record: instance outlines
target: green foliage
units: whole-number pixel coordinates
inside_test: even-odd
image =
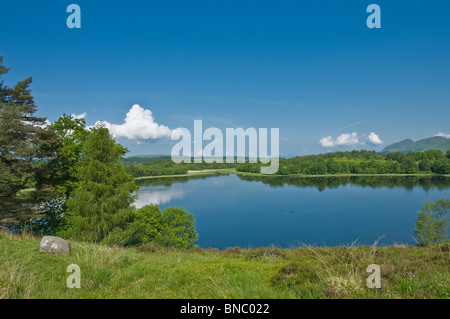
[[[54,153],[54,157],[47,164],[50,174],[41,178],[38,182],[50,184],[55,187],[61,197],[68,199],[75,188],[77,187],[78,179],[76,175],[76,168],[80,160],[82,151],[83,144],[88,134],[85,121],[84,119],[76,119],[71,116],[63,114],[59,119],[46,128],[56,136],[56,140],[48,147],[50,152]]]
[[[48,197],[41,198],[39,206],[40,217],[24,226],[25,229],[40,233],[44,235],[55,235],[67,229],[65,218],[65,214],[67,209],[66,202],[78,184],[77,169],[81,156],[83,144],[88,133],[84,119],[74,119],[73,117],[63,114],[58,120],[46,127],[46,130],[55,137],[53,141],[46,146],[46,151],[53,155],[50,160],[43,164],[46,169],[36,176],[36,186],[41,189],[42,185],[48,185]]]
[[[27,78],[11,88],[4,85],[4,81],[0,81],[0,220],[8,226],[16,225],[20,223],[27,222],[34,218],[36,214],[33,204],[35,200],[32,196],[22,196],[21,192],[31,186],[37,176],[44,173],[46,166],[38,164],[50,159],[52,154],[46,150],[48,144],[52,143],[54,136],[44,128],[46,119],[34,116],[37,109],[29,87],[33,78]],[[3,58],[0,56],[0,77],[7,73],[9,69],[3,66]],[[40,185],[33,195],[39,196],[46,192],[45,185]]]
[[[437,160],[436,160],[433,165],[432,168],[433,172],[440,174],[450,174],[450,161],[447,159],[441,158]]]
[[[415,234],[418,240],[419,245],[425,246],[442,242],[447,239],[448,218],[447,214],[450,209],[450,200],[440,199],[434,202],[426,201],[422,210],[418,212],[418,218],[416,222]]]
[[[431,170],[433,163],[434,162],[427,158],[423,158],[419,163],[419,169],[422,171],[426,172]]]
[[[360,150],[362,151],[340,152],[289,158],[280,158],[278,175],[327,175],[350,174],[427,174],[431,173],[440,174],[450,174],[450,158],[438,150],[430,150],[423,152],[412,152],[405,154],[398,152],[394,153],[382,154],[372,151]],[[144,158],[131,158],[124,161],[127,172],[135,177],[175,175],[186,174],[188,170],[223,169],[233,168],[240,172],[256,174],[260,174],[261,163],[215,163],[209,164],[205,162],[201,163],[176,164],[169,158]]]
[[[176,207],[168,207],[163,211],[162,216],[163,228],[159,239],[157,242],[164,246],[171,247],[188,248],[193,246],[198,239],[198,235],[195,230],[195,221],[192,214],[182,208]]]
[[[156,157],[154,158],[136,158],[124,159],[125,168],[127,172],[135,177],[159,176],[172,175],[179,175],[186,174],[190,170],[218,169],[235,168],[238,164],[230,163],[212,163],[210,164],[205,162],[201,163],[182,163],[178,164],[174,163],[170,157]]]
[[[404,154],[399,152],[395,153],[389,153],[385,155],[370,151],[360,150],[362,151],[339,152],[307,156],[286,159],[280,158],[280,167],[276,175],[324,175],[347,174],[420,174],[428,173],[445,174],[450,174],[450,160],[440,151],[432,150],[421,152]],[[246,164],[238,164],[235,169],[240,172],[259,173],[259,164]]]
[[[195,221],[192,214],[181,208],[177,207],[172,207],[166,208],[162,213],[157,205],[147,205],[137,211],[132,222],[128,227],[127,232],[130,239],[129,243],[134,245],[139,244],[153,242],[165,247],[188,248],[193,246],[198,238],[198,235],[195,230]]]
[[[160,235],[163,227],[163,223],[160,208],[156,205],[147,205],[139,209],[138,209],[134,215],[133,221],[128,227],[127,231],[129,240],[128,244],[134,245],[138,245],[144,243],[157,242]]]
[[[55,197],[50,199],[39,205],[40,207],[39,212],[41,216],[37,218],[29,223],[24,224],[23,229],[26,231],[30,231],[36,234],[46,235],[57,236],[62,232],[67,229],[66,221],[64,217],[65,207],[65,200],[60,198]]]
[[[108,129],[102,127],[93,129],[86,138],[80,160],[76,168],[78,181],[78,185],[67,202],[67,207],[69,215],[68,222],[70,229],[66,231],[66,236],[80,240],[98,242],[102,241],[107,242],[112,238],[123,232],[128,223],[132,221],[133,209],[132,204],[136,197],[135,193],[138,189],[132,176],[126,173],[121,160],[126,151],[121,145],[116,143],[111,137]]]

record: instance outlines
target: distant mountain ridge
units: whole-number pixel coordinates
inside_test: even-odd
[[[382,154],[386,154],[390,152],[396,152],[407,153],[412,151],[415,152],[419,152],[429,150],[440,150],[445,154],[450,148],[450,139],[445,137],[439,136],[435,136],[428,138],[422,139],[415,142],[410,139],[406,139],[397,143],[392,144],[383,149]]]

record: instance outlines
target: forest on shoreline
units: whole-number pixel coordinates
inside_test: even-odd
[[[355,151],[338,152],[289,158],[280,158],[278,171],[276,175],[284,176],[297,175],[317,176],[326,175],[372,175],[376,174],[383,175],[415,175],[432,174],[445,175],[450,174],[450,150],[445,153],[438,150],[430,150],[422,152],[411,152],[406,154],[398,152],[385,154],[365,150]],[[241,173],[260,174],[261,164],[257,163],[213,163],[186,163],[176,164],[168,157],[139,158],[132,157],[123,160],[127,173],[137,178],[144,177],[188,174],[188,171],[199,171],[209,169],[233,169],[237,172]]]

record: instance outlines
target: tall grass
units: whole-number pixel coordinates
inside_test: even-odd
[[[275,247],[252,249],[230,248],[223,251],[196,248],[186,250],[168,249],[150,244],[137,248],[106,247],[88,243],[71,242],[73,252],[68,255],[38,253],[40,239],[27,234],[15,235],[0,232],[0,298],[187,298],[191,299],[204,298],[408,298],[450,298],[449,283],[449,243],[430,247],[401,246],[393,247],[359,246],[355,244],[345,247],[307,247],[292,249],[280,249]],[[377,264],[381,266],[382,289],[370,289],[366,287],[367,274],[366,269],[369,264]],[[81,270],[81,289],[67,289],[66,281],[69,274],[66,270],[69,264],[78,264]]]

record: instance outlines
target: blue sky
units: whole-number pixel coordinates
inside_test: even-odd
[[[26,1],[18,0],[1,3],[2,17],[0,21],[0,53],[11,70],[5,79],[11,85],[28,76],[33,76],[32,90],[41,115],[54,122],[61,114],[86,114],[85,120],[91,125],[100,120],[119,125],[124,123],[127,112],[136,104],[152,112],[155,122],[172,130],[179,127],[192,128],[194,119],[203,119],[204,127],[280,128],[280,153],[285,156],[314,154],[337,150],[364,149],[380,150],[388,144],[407,138],[418,139],[432,136],[440,132],[450,133],[450,1],[383,1],[379,0],[307,1],[258,1],[254,0],[200,1],[195,0],[171,1],[110,1],[90,0]],[[149,154],[169,154],[173,142],[157,138],[139,144],[123,135],[117,140],[131,150],[130,155]],[[66,7],[74,2],[81,7],[81,29],[68,29]],[[366,7],[374,2],[381,7],[381,29],[368,29]],[[373,132],[384,142],[379,145],[369,144],[367,137]],[[325,138],[336,146],[325,147],[319,141]],[[358,142],[352,143],[352,133],[356,133]],[[340,137],[343,145],[337,146]]]

